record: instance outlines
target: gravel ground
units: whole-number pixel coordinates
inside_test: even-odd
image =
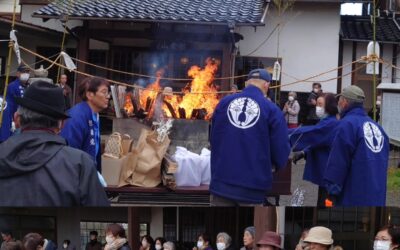
[[[309,182],[303,180],[303,176],[305,161],[301,160],[296,165],[292,165],[292,177],[291,190],[293,194],[297,187],[298,188],[304,191],[304,199],[303,206],[310,206],[315,207],[317,204],[317,200],[318,190],[317,186]],[[395,206],[400,207],[400,190],[388,190],[387,195],[386,206]],[[397,167],[397,163],[399,162],[399,154],[398,150],[395,154],[393,151],[389,154],[391,159],[389,163],[389,167]],[[280,206],[291,206],[292,196],[286,195],[280,197]]]

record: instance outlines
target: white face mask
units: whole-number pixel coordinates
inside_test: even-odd
[[[28,81],[28,80],[30,76],[30,74],[28,73],[21,73],[19,78],[20,80],[20,81],[24,82]]]
[[[389,250],[390,248],[391,242],[389,241],[375,240],[374,243],[373,249],[376,250]]]
[[[197,243],[197,247],[200,248],[204,247],[203,246],[203,241],[198,241]]]
[[[217,249],[220,250],[224,250],[226,246],[225,243],[221,242],[218,242],[217,245]]]
[[[294,101],[294,97],[293,96],[289,96],[288,99],[290,102]]]
[[[113,236],[108,235],[107,237],[106,235],[106,240],[107,244],[111,244],[114,240]]]
[[[69,246],[68,245],[64,243],[63,246],[64,250],[65,249]]]
[[[156,250],[161,250],[162,248],[163,247],[159,244],[156,244],[155,247]]]
[[[381,101],[376,101],[376,105],[379,106],[381,105]]]
[[[317,106],[316,109],[316,115],[318,118],[322,118],[325,114],[325,111],[323,107],[321,107]]]
[[[318,88],[314,88],[313,90],[315,93],[319,93],[319,89]]]

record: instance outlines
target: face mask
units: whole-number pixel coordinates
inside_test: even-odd
[[[163,247],[159,244],[156,244],[155,247],[156,250],[161,250],[162,248]]]
[[[65,249],[69,246],[67,244],[63,244],[63,248]]]
[[[381,101],[376,101],[376,105],[379,106],[381,105]]]
[[[198,241],[197,243],[197,247],[200,248],[204,247],[203,246],[203,241]]]
[[[376,240],[374,241],[374,245],[373,249],[376,250],[389,250],[390,248],[391,242],[389,241]]]
[[[30,76],[30,74],[28,73],[21,73],[20,76],[20,81],[24,82],[28,81],[28,80]]]
[[[290,102],[294,101],[294,97],[293,96],[289,96],[288,99]]]
[[[313,90],[316,94],[317,92],[318,94],[319,90],[318,88],[314,88]]]
[[[220,250],[224,250],[226,246],[225,243],[221,242],[223,243],[218,242],[220,243],[217,243],[217,249]]]
[[[106,240],[107,244],[111,244],[114,240],[112,236],[106,236]]]
[[[318,118],[322,118],[324,116],[325,112],[324,108],[317,106],[316,109],[316,115]]]

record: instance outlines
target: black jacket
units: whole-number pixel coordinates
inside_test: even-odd
[[[109,202],[106,196],[105,192],[98,179],[95,163],[87,153],[67,146],[65,140],[61,137],[45,131],[36,131],[27,131],[11,137],[6,141],[0,144],[0,206],[109,206]]]

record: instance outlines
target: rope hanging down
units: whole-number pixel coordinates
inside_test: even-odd
[[[277,85],[276,86],[272,86],[269,88],[276,88],[280,87],[287,86],[307,81],[314,78],[319,77],[332,72],[336,71],[345,67],[352,64],[360,62],[369,62],[375,60],[379,60],[380,64],[384,61],[373,56],[364,56],[359,59],[355,61],[351,62],[335,68],[304,79],[295,81],[290,83]],[[24,47],[20,46],[21,49],[52,64],[60,67],[68,70],[68,67],[43,56]],[[107,81],[114,84],[145,90],[147,88],[136,85],[126,83],[106,78]],[[216,92],[191,92],[191,94],[213,94],[217,93],[221,94],[232,93],[232,91],[220,91]],[[71,71],[84,76],[90,77],[94,77],[94,75],[79,71],[75,69]],[[330,81],[341,78],[350,74],[356,70],[353,71],[345,75],[329,79],[318,81],[321,82],[325,82]],[[185,94],[185,92],[179,91],[174,91],[173,94]],[[148,90],[155,92],[161,92],[163,91]],[[154,76],[145,76],[154,78]],[[365,65],[357,68],[357,70]],[[193,79],[185,79],[190,81]],[[174,79],[173,77],[169,79]],[[125,72],[128,73],[130,72]]]

